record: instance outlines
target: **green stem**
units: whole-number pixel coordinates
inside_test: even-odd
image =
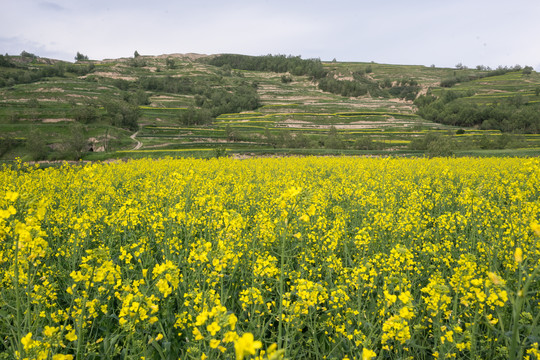
[[[88,297],[88,293],[91,289],[88,287],[86,287],[85,296],[84,296],[80,314],[77,323],[77,344],[76,359],[82,359],[82,347],[84,335],[83,329],[84,321],[84,316],[86,308],[86,305]],[[94,264],[90,278],[88,283],[93,283],[94,279],[95,270],[97,265]]]
[[[519,343],[519,323],[521,311],[522,306],[529,288],[533,279],[535,279],[537,275],[540,270],[540,266],[536,267],[531,275],[527,279],[523,287],[521,286],[522,282],[522,266],[520,263],[519,275],[518,288],[518,292],[513,308],[513,318],[512,335],[512,339],[510,349],[510,359],[513,360],[522,357],[522,349]],[[538,317],[534,320],[537,321]],[[518,351],[518,345],[519,347],[519,354]]]
[[[477,306],[472,309],[474,311],[474,315],[472,331],[471,336],[471,358],[474,359],[476,358],[477,342],[477,334],[478,324],[480,316],[479,315],[480,308],[481,307]]]
[[[81,312],[79,315],[77,329],[77,344],[76,359],[81,359],[82,357],[82,353],[81,355],[82,350],[83,336],[83,326],[85,309],[86,307],[87,297],[86,295],[83,299],[83,303],[82,305]]]
[[[22,337],[21,328],[21,301],[19,291],[19,266],[18,262],[19,248],[19,241],[18,236],[15,245],[15,254],[14,258],[15,262],[14,277],[15,285],[16,307],[16,327],[18,342],[17,340],[17,345],[19,354],[23,354],[23,350],[21,342]]]
[[[283,326],[283,303],[284,281],[284,272],[285,250],[285,235],[281,235],[281,252],[280,267],[279,290],[279,309],[278,340],[278,349],[281,349],[283,344],[282,340]]]
[[[513,304],[512,315],[513,320],[512,329],[512,336],[509,355],[511,360],[515,360],[517,357],[517,350],[519,338],[519,332],[518,334],[519,325],[519,319],[524,298],[524,295],[522,287],[522,269],[520,263],[518,274],[518,291],[517,295]]]

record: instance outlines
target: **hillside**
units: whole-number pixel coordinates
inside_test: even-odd
[[[246,156],[265,154],[442,155],[540,155],[540,75],[528,68],[457,69],[370,63],[324,62],[284,56],[264,56],[177,54],[69,63],[23,54],[23,56],[1,56],[0,64],[0,160],[9,161],[19,157],[25,160],[81,159],[94,160],[156,156],[192,156],[207,157],[231,154]]]

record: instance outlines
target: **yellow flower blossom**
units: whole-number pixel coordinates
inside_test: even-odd
[[[372,350],[366,349],[368,348],[363,348],[362,353],[362,360],[370,360],[377,356],[375,352]]]
[[[217,323],[217,322],[213,321],[215,322],[213,322],[207,326],[207,330],[213,337],[221,328]]]
[[[210,339],[209,346],[214,349],[216,348],[220,345],[221,341],[217,339],[212,339],[211,341]]]
[[[76,341],[78,337],[77,336],[75,333],[75,330],[71,330],[73,331],[69,331],[65,336],[66,339],[71,342],[72,341]]]
[[[531,223],[531,225],[530,226],[536,236],[540,237],[540,224],[536,223]]]
[[[19,359],[71,359],[76,349],[80,358],[105,358],[119,353],[128,358],[142,358],[149,350],[183,353],[188,358],[254,358],[258,360],[283,360],[286,351],[300,358],[311,358],[313,330],[325,340],[319,357],[353,358],[350,345],[359,349],[356,358],[375,359],[374,345],[388,358],[465,358],[473,350],[479,358],[496,352],[504,358],[509,340],[500,334],[511,333],[513,324],[525,335],[534,323],[534,307],[540,291],[534,282],[540,257],[538,216],[539,212],[540,159],[496,158],[344,158],[257,158],[240,161],[232,159],[144,159],[122,162],[65,165],[41,169],[5,165],[0,173],[0,261],[1,311],[9,315],[3,327],[20,342],[4,342],[4,351]],[[538,357],[537,344],[518,344],[520,353],[532,360]],[[163,341],[172,331],[179,340]],[[149,126],[142,132],[162,131]],[[513,314],[518,303],[522,311]],[[162,328],[173,323],[174,329]]]
[[[519,247],[518,247],[515,249],[514,258],[516,262],[517,263],[521,263],[523,260],[523,252],[521,248]]]
[[[52,358],[54,360],[73,360],[73,355],[65,354],[67,355],[61,354],[55,354],[57,355],[53,355]]]
[[[30,331],[28,334],[24,336],[21,340],[21,344],[22,344],[24,349],[27,351],[29,350],[33,342],[32,338],[32,334]]]
[[[246,355],[255,355],[256,350],[260,349],[262,347],[262,343],[259,341],[254,341],[254,336],[250,333],[244,333],[241,337],[236,340],[234,345],[236,354],[236,360],[243,360]]]

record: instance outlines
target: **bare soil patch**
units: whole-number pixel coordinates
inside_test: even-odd
[[[173,143],[160,143],[162,144],[150,145],[145,146],[145,149],[152,149],[165,147],[171,145],[173,145]]]
[[[290,119],[286,119],[286,120],[278,122],[276,123],[281,124],[313,124],[312,122],[300,120]]]
[[[34,91],[38,92],[65,92],[65,90],[61,88],[54,87],[52,88],[39,88]]]
[[[137,79],[136,77],[129,76],[125,76],[115,72],[95,72],[91,74],[79,77],[81,79],[85,79],[89,76],[92,75],[98,76],[115,79],[119,79],[129,81],[133,81]]]
[[[72,122],[76,121],[74,119],[64,118],[59,118],[55,119],[43,119],[42,122],[45,123],[51,123],[68,122]]]

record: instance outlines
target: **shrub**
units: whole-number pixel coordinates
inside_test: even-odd
[[[85,136],[85,131],[84,127],[80,124],[75,124],[70,127],[70,131],[68,135],[63,139],[62,147],[60,153],[58,154],[60,158],[65,159],[76,160],[80,159],[87,150],[88,145],[87,140]]]
[[[141,57],[136,57],[138,58],[133,58],[129,60],[128,64],[132,67],[143,67],[147,66],[147,62],[145,59]]]
[[[51,151],[46,142],[45,137],[43,132],[33,127],[29,132],[26,138],[26,148],[28,152],[31,156],[33,160],[37,161],[46,159]]]
[[[287,75],[282,75],[281,78],[281,82],[286,84],[287,83],[291,83],[293,80],[291,76]]]
[[[21,57],[25,58],[29,58],[33,60],[37,58],[37,56],[35,54],[27,52],[28,51],[23,50],[20,55]]]
[[[446,78],[442,80],[441,79],[440,86],[443,87],[447,87],[445,88],[451,87],[458,83],[459,82],[458,78],[454,77],[449,77],[451,78]]]
[[[426,151],[426,154],[430,156],[451,156],[455,148],[455,143],[450,137],[441,135],[436,133],[428,133],[422,137],[414,138],[409,144],[409,148],[412,150],[419,150]]]
[[[194,107],[190,107],[185,111],[181,112],[178,118],[180,123],[184,125],[201,125],[208,124],[212,122],[212,115],[210,110],[206,109],[195,109]]]
[[[166,65],[168,69],[176,69],[176,64],[175,60],[171,58],[167,58],[166,61]]]
[[[18,141],[12,136],[9,134],[4,134],[0,135],[0,157],[1,157],[8,152],[14,148],[18,145]]]
[[[113,126],[117,126],[129,129],[134,131],[138,129],[138,120],[140,116],[140,111],[138,106],[128,103],[124,101],[120,101],[112,100],[113,101],[108,101],[103,104],[106,112],[104,116],[105,120],[112,124]]]
[[[9,56],[0,55],[0,67],[8,67],[12,68],[17,66],[15,64],[11,62],[11,60]]]
[[[78,106],[74,109],[73,114],[75,120],[83,124],[89,124],[94,122],[98,120],[99,116],[98,111],[96,107],[92,105],[81,105],[83,106]]]
[[[371,137],[366,136],[362,136],[358,138],[357,138],[353,146],[355,150],[374,150],[381,149],[383,144],[376,142],[373,141]]]
[[[427,146],[426,155],[433,157],[445,157],[452,156],[454,152],[455,148],[454,143],[450,137],[444,136],[435,141],[430,141]]]
[[[532,73],[533,69],[531,66],[525,66],[522,71],[523,75],[530,75]]]

